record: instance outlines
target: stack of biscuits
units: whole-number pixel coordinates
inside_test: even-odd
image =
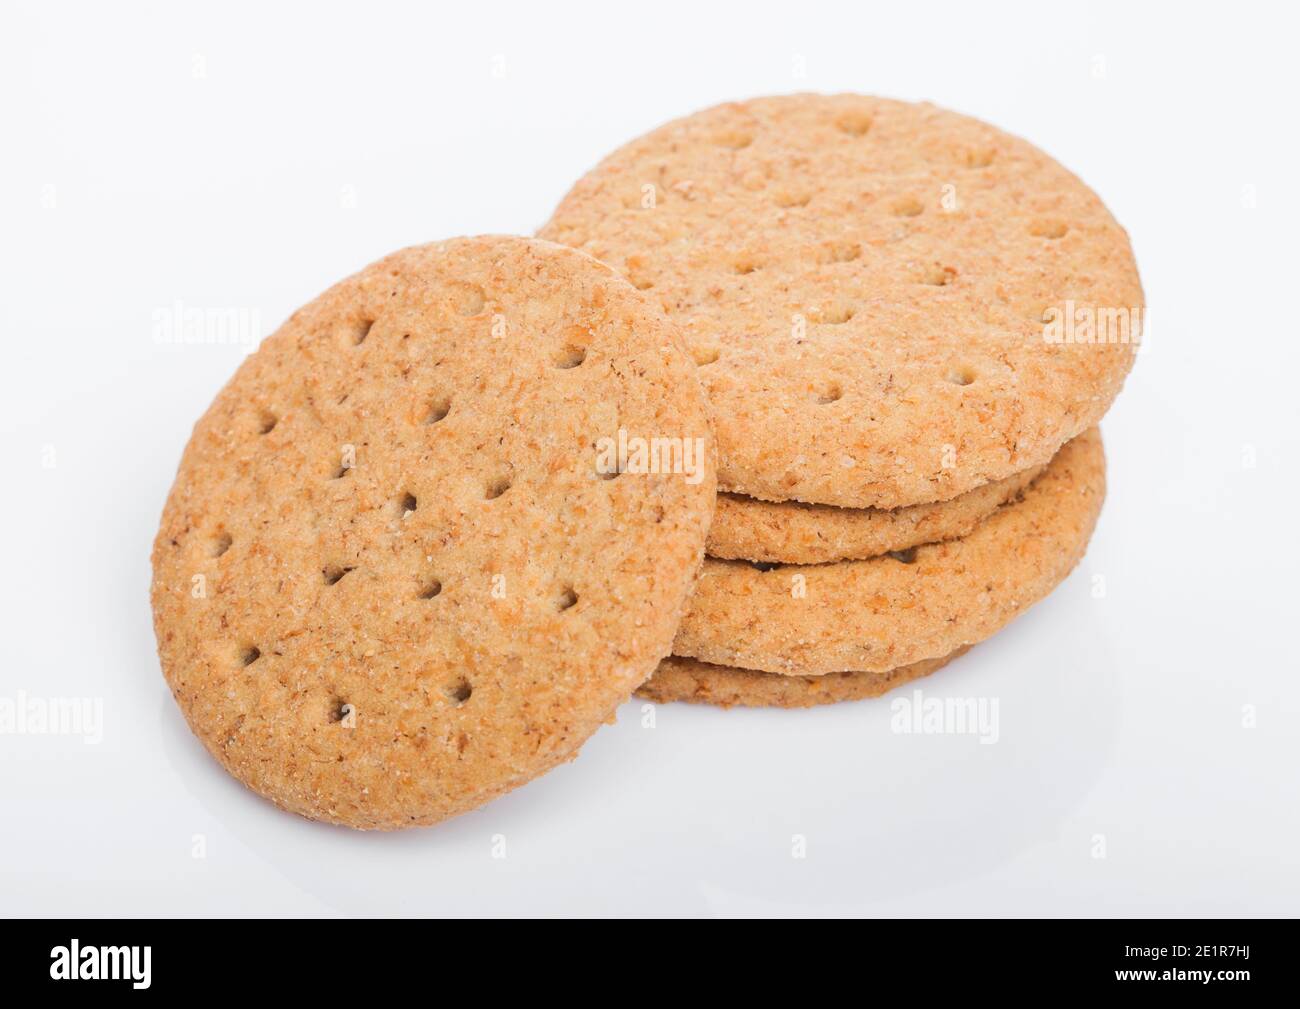
[[[669,124],[613,153],[575,186],[539,235],[580,249],[614,266],[680,325],[710,400],[718,446],[719,499],[703,570],[669,657],[639,692],[655,700],[793,706],[872,696],[938,668],[1043,597],[1070,572],[1084,552],[1103,501],[1105,467],[1098,425],[1132,364],[1141,323],[1142,293],[1127,236],[1094,193],[1040,150],[982,123],[930,106],[856,96],[801,95],[723,105]]]
[[[1040,151],[985,124],[929,106],[847,95],[774,97],[718,107],[669,124],[618,150],[577,183],[536,238],[485,236],[418,245],[380,260],[306,304],[248,358],[195,426],[154,539],[152,602],[163,675],[194,733],[228,772],[281,807],[316,820],[378,830],[433,823],[474,808],[570,759],[628,697],[790,707],[874,696],[942,666],[1053,590],[1082,557],[1105,496],[1105,465],[1097,426],[1130,369],[1139,331],[1143,297],[1127,237],[1092,191]]]

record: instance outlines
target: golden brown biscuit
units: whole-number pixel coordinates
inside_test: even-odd
[[[985,517],[1020,494],[1044,468],[1034,467],[1011,477],[982,486],[950,500],[895,509],[851,509],[794,502],[772,502],[731,494],[720,494],[705,553],[719,559],[740,559],[767,563],[816,564],[867,558],[967,535]]]
[[[614,152],[576,184],[539,234],[583,249],[616,267],[681,323],[715,411],[721,490],[772,500],[792,499],[848,507],[894,508],[946,499],[1048,461],[1061,445],[1098,422],[1121,387],[1136,348],[1144,301],[1128,238],[1096,195],[1067,170],[1030,144],[973,119],[934,107],[860,96],[804,94],[721,105],[670,123]]]
[[[673,653],[717,664],[791,675],[814,675],[843,671],[881,672],[941,655],[986,639],[1060,583],[1083,556],[1105,494],[1105,463],[1100,435],[1094,428],[1067,444],[1017,502],[1002,507],[964,538],[919,547],[900,555],[812,566],[780,566],[764,571],[747,562],[707,560],[674,644]]]
[[[663,660],[652,677],[637,689],[636,696],[659,703],[678,701],[710,704],[726,708],[736,706],[797,708],[877,697],[907,682],[930,675],[969,649],[962,648],[948,655],[880,673],[844,672],[812,676],[790,676],[709,664],[694,659],[671,656]]]
[[[416,247],[393,254],[337,285],[295,314],[242,365],[195,428],[164,511],[153,553],[153,608],[163,672],[193,731],[230,773],[277,804],[304,816],[367,829],[429,824],[472,808],[568,759],[665,656],[698,568],[716,493],[706,404],[676,330],[655,307],[603,264],[570,249],[526,238],[482,237]],[[692,439],[677,467],[599,469],[603,441],[624,438]]]

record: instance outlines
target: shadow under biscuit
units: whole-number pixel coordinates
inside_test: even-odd
[[[1077,575],[1053,596],[993,639],[931,676],[904,684],[879,698],[791,712],[756,708],[674,704],[661,709],[660,722],[679,726],[654,788],[690,792],[679,815],[695,824],[693,875],[707,914],[872,913],[873,904],[974,879],[1041,845],[1079,862],[1090,859],[1093,836],[1115,826],[1106,822],[1072,822],[1077,809],[1109,765],[1121,712],[1121,663],[1094,608],[1076,602],[1084,582]],[[964,732],[944,712],[950,703],[960,710],[996,713],[981,726],[977,716]],[[648,871],[663,871],[682,856],[662,850]]]

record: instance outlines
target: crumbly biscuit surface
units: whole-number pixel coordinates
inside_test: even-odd
[[[153,553],[153,608],[163,672],[192,729],[229,772],[286,809],[317,819],[372,829],[431,823],[470,809],[565,760],[653,670],[668,648],[699,565],[716,492],[706,403],[674,325],[612,271],[581,253],[537,240],[484,237],[406,249],[370,266],[297,312],[244,363],[196,426],[163,514]],[[631,437],[701,438],[697,472],[600,472],[599,441],[623,429]]]
[[[814,675],[844,671],[881,672],[942,655],[986,639],[1060,583],[1084,555],[1105,495],[1105,461],[1100,435],[1094,428],[1065,445],[1018,501],[1005,505],[960,539],[917,547],[900,555],[811,566],[779,566],[763,571],[744,561],[707,560],[674,644],[673,653],[711,663],[790,675]]]
[[[539,234],[592,253],[620,270],[682,324],[715,411],[721,489],[771,500],[798,500],[849,507],[893,508],[946,499],[1048,461],[1062,444],[1099,422],[1132,365],[1144,302],[1128,237],[1096,195],[1075,176],[1029,143],[968,117],[934,107],[855,95],[793,95],[722,105],[667,124],[614,152],[574,186]]]

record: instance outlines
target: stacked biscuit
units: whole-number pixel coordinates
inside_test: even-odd
[[[702,573],[669,657],[639,692],[653,699],[796,706],[874,695],[932,670],[996,631],[1059,583],[1082,557],[1104,497],[1104,460],[1097,426],[1132,364],[1143,298],[1127,237],[1094,193],[1041,151],[988,125],[929,106],[844,95],[771,98],[721,106],[669,124],[614,153],[575,186],[540,235],[581,249],[619,269],[682,327],[711,403],[717,440],[720,496]],[[1124,325],[1099,333],[1098,318]]]
[[[1130,368],[1142,295],[1127,238],[1094,194],[1039,150],[983,124],[936,108],[853,96],[794,96],[722,106],[667,125],[617,151],[574,187],[536,239],[493,235],[417,246],[383,258],[304,305],[243,364],[194,428],[154,540],[152,602],[163,675],[195,734],[229,773],[285,809],[345,826],[388,829],[436,822],[484,803],[569,759],[628,696],[789,707],[871,696],[940,667],[1052,590],[1082,557],[1102,503],[1105,467],[1097,426]],[[1128,333],[1099,333],[1101,318],[1130,322]]]

